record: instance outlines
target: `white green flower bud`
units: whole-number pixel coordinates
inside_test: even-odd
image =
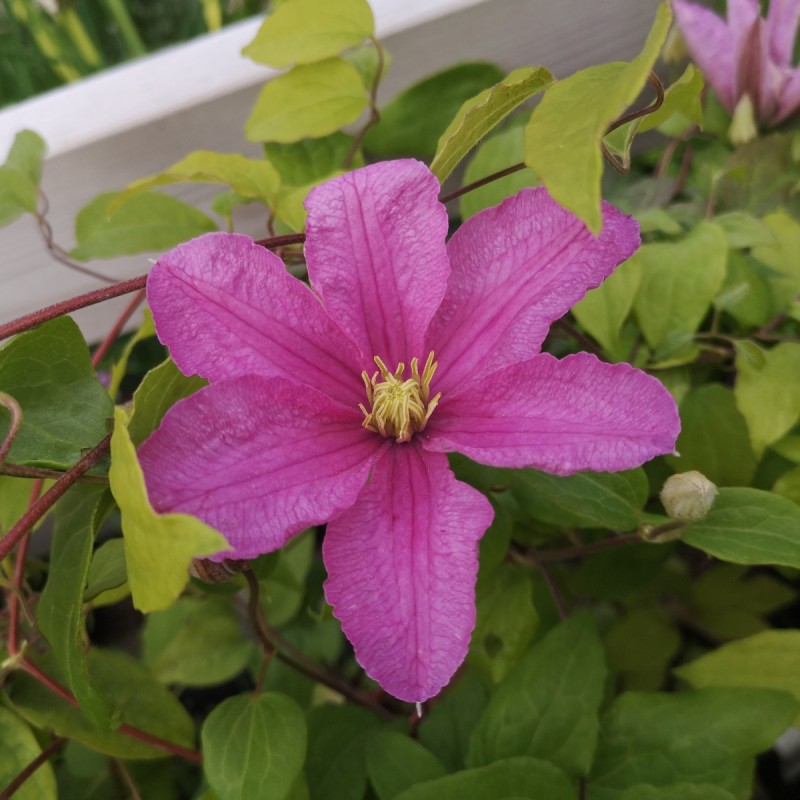
[[[662,503],[669,517],[680,522],[688,523],[698,521],[704,518],[713,505],[717,492],[717,486],[701,473],[695,470],[673,475],[666,481],[660,495]]]

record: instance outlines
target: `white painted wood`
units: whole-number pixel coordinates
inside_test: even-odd
[[[73,245],[73,223],[78,210],[100,192],[122,188],[133,179],[159,171],[196,148],[257,154],[259,146],[243,141],[242,127],[261,87],[275,72],[240,56],[241,48],[252,39],[261,21],[249,20],[216,33],[121,66],[0,112],[0,159],[18,130],[28,127],[38,131],[49,144],[43,187],[49,199],[55,239],[65,247]],[[460,60],[489,59],[508,69],[527,64],[543,64],[562,77],[583,66],[632,57],[641,46],[654,15],[658,0],[373,0],[378,33],[393,55],[393,67],[381,89],[381,102],[424,75]],[[0,322],[96,287],[100,284],[52,261],[44,250],[32,219],[25,218],[0,231]],[[89,339],[99,339],[118,313],[125,299],[89,309],[76,316]],[[146,255],[91,263],[92,268],[119,279],[146,272],[149,265]],[[169,188],[174,195],[205,208],[219,187],[188,185]],[[236,218],[238,229],[256,236],[265,235],[263,213],[252,207]]]

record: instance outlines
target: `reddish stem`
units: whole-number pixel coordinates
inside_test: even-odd
[[[146,297],[146,289],[141,289],[131,300],[105,338],[94,353],[92,357],[92,366],[97,368],[119,335],[123,327]]]
[[[101,442],[88,452],[72,467],[59,478],[47,492],[35,502],[0,541],[0,562],[4,559],[16,545],[63,495],[80,477],[103,458],[109,451],[111,437],[109,433]]]
[[[19,773],[15,777],[0,793],[0,800],[9,800],[35,772],[66,744],[67,740],[64,738],[56,738]]]
[[[468,184],[449,194],[439,198],[441,203],[446,203],[476,189],[521,170],[527,166],[523,161]]]
[[[16,656],[19,651],[19,644],[20,610],[24,567],[29,539],[29,532],[23,536],[17,553],[11,593],[9,599],[9,616],[8,651],[10,656]],[[41,495],[43,481],[40,479],[35,481],[32,488],[28,505],[28,511],[32,508]]]
[[[295,244],[300,244],[304,243],[306,237],[304,233],[296,233],[270,237],[263,239],[255,240],[255,244],[259,245],[268,249],[276,249],[285,246]]]
[[[200,753],[141,730],[123,722],[116,729],[128,736],[197,764],[202,763],[202,757]],[[79,703],[69,690],[57,682],[28,660],[22,660],[18,666],[44,686],[63,700],[74,707],[80,708]]]
[[[12,396],[0,391],[0,405],[6,408],[10,415],[10,422],[9,429],[0,447],[0,464],[2,464],[11,448],[21,425],[23,416],[21,407],[17,401]]]

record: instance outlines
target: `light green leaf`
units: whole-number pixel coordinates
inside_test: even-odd
[[[591,528],[602,527],[614,530],[632,530],[639,524],[642,508],[649,494],[648,482],[642,469],[616,473],[604,473],[582,472],[568,477],[556,476],[534,470],[520,470],[515,475],[512,491],[524,514],[553,525]]]
[[[526,162],[541,179],[554,199],[585,222],[593,233],[598,234],[602,226],[600,202],[600,184],[603,166],[600,145],[609,125],[631,105],[639,94],[667,36],[672,16],[668,4],[662,3],[658,9],[654,24],[641,53],[629,63],[612,63],[582,70],[552,86],[534,111],[526,130]]]
[[[754,257],[774,271],[769,277],[769,283],[775,306],[775,314],[786,311],[800,292],[800,260],[796,257],[800,249],[800,224],[787,212],[780,210],[764,216],[762,221],[776,239],[772,244],[756,247],[753,251]]]
[[[483,766],[511,756],[527,755],[547,760],[574,777],[586,774],[596,745],[598,726],[598,716],[606,674],[603,651],[594,621],[588,614],[577,614],[557,626],[535,645],[493,695],[473,736],[467,762],[469,766]]]
[[[0,530],[7,531],[27,510],[34,482],[32,479],[24,479],[2,475],[0,475]]]
[[[295,67],[288,72],[268,82],[260,94],[244,129],[248,140],[290,143],[309,137],[327,136],[357,119],[367,104],[368,98],[359,73],[352,65],[339,57],[324,61]]]
[[[183,686],[207,686],[227,682],[245,669],[254,649],[253,643],[242,636],[241,623],[233,606],[223,598],[207,596],[203,597],[183,597],[167,610],[154,613],[147,617],[142,635],[143,660],[154,676],[163,683],[179,684]]]
[[[760,246],[771,247],[776,244],[775,236],[765,222],[750,214],[740,211],[732,211],[714,217],[713,222],[720,227],[725,235],[729,248],[734,249],[746,249]]]
[[[374,34],[374,19],[369,4],[364,0],[328,0],[321,4],[316,0],[287,0],[264,20],[254,40],[243,49],[242,53],[257,62],[277,67],[311,63],[337,55],[344,50],[355,46]]]
[[[305,771],[310,797],[328,800],[362,800],[367,784],[365,748],[376,732],[377,719],[365,709],[349,705],[328,705],[312,707],[307,714],[309,741]]]
[[[124,409],[118,407],[115,411],[115,425],[111,443],[111,465],[109,477],[112,492],[120,508],[128,574],[134,606],[145,613],[164,609],[171,605],[180,594],[189,579],[188,569],[192,559],[228,549],[227,543],[221,534],[193,517],[185,514],[157,514],[148,501],[144,480],[128,430],[128,418]]]
[[[734,796],[729,792],[717,786],[703,783],[676,783],[666,787],[654,787],[650,785],[640,784],[628,789],[619,796],[619,800],[734,800]]]
[[[0,706],[0,740],[4,744],[0,749],[0,787],[7,787],[41,752],[41,748],[35,736],[25,723],[7,708]],[[58,796],[54,772],[50,763],[46,760],[22,785],[14,794],[15,800],[57,800]]]
[[[552,74],[545,67],[523,67],[513,71],[497,84],[465,102],[439,139],[436,154],[431,164],[431,170],[442,183],[470,150],[518,106],[549,86],[553,80]]]
[[[0,166],[0,226],[4,226],[12,222],[24,213],[37,213],[37,187],[22,172],[7,166]]]
[[[617,699],[602,719],[597,752],[588,784],[587,800],[618,800],[621,794],[644,781],[655,787],[670,787],[677,783],[708,782],[728,791],[738,800],[750,800],[754,755],[769,747],[791,722],[799,707],[787,693],[758,689],[710,688],[677,694],[645,693],[626,693]]]
[[[86,635],[83,612],[83,594],[87,579],[95,535],[102,520],[100,502],[106,491],[105,487],[89,484],[75,487],[57,504],[48,578],[37,608],[37,617],[41,630],[51,645],[67,687],[75,696],[87,717],[100,726],[111,727],[113,707],[92,682],[86,661],[85,642]]]
[[[756,468],[756,460],[750,443],[746,421],[736,406],[733,393],[721,384],[709,383],[689,392],[680,404],[681,432],[675,446],[681,457],[667,456],[667,462],[677,473],[696,469],[718,486],[749,485]]]
[[[502,681],[526,651],[538,627],[539,618],[532,601],[533,589],[530,574],[517,565],[507,564],[501,566],[478,584],[477,591],[477,617],[468,655],[469,662],[477,667],[494,683]]]
[[[119,390],[120,385],[125,375],[131,354],[138,343],[157,334],[150,309],[145,307],[143,321],[133,336],[127,341],[121,354],[111,368],[108,391],[111,398],[115,398]]]
[[[90,602],[103,593],[124,585],[127,580],[127,573],[124,554],[124,541],[120,538],[107,540],[95,550],[89,569],[83,596],[84,602]]]
[[[734,393],[737,404],[747,422],[754,451],[760,457],[766,446],[780,439],[791,430],[800,418],[800,344],[788,342],[779,344],[770,350],[763,351],[764,365],[756,365],[737,354],[736,364],[738,372]]]
[[[725,561],[740,564],[774,564],[800,568],[800,508],[790,500],[766,491],[749,488],[723,488],[719,492],[714,504],[706,518],[687,527],[682,534],[683,541]]]
[[[800,702],[800,630],[768,630],[748,638],[727,644],[688,664],[683,665],[674,670],[675,674],[696,688],[711,686],[732,686],[782,690],[792,694]],[[798,725],[800,718],[796,717],[793,724]]]
[[[183,375],[171,359],[167,358],[164,362],[149,371],[145,376],[133,395],[133,405],[128,426],[132,442],[138,447],[159,425],[167,411],[179,400],[191,395],[207,384],[206,380],[197,376],[188,377]]]
[[[407,736],[395,732],[381,731],[367,744],[366,759],[368,775],[380,800],[391,800],[405,790],[417,784],[442,777],[447,773],[445,768],[437,758],[421,744]]]
[[[745,327],[759,327],[773,318],[775,305],[768,270],[758,263],[748,254],[734,250],[729,253],[726,279],[714,303],[714,307],[729,314]],[[747,342],[756,348],[754,343]]]
[[[200,150],[192,153],[161,172],[154,175],[136,180],[129,184],[126,190],[119,194],[109,206],[109,214],[113,216],[120,207],[134,196],[144,191],[174,183],[196,182],[227,185],[240,196],[257,199],[270,204],[279,188],[280,178],[274,166],[268,160],[248,158],[237,154],[229,154]]]
[[[520,162],[524,159],[524,131],[521,121],[515,124],[516,116],[509,127],[493,135],[480,144],[474,156],[467,165],[462,183],[465,186]],[[538,181],[530,169],[526,168],[467,192],[459,198],[459,207],[462,220],[466,220],[482,209],[496,205],[506,198],[515,194],[523,188],[537,185]]]
[[[419,739],[446,767],[449,772],[455,772],[464,768],[472,734],[481,717],[489,699],[489,692],[484,683],[469,668],[461,672],[423,718],[419,728]]]
[[[87,654],[90,673],[100,692],[108,698],[117,710],[121,721],[155,736],[186,748],[194,747],[195,730],[192,719],[174,695],[161,685],[135,660],[121,652],[91,648]],[[169,757],[169,753],[118,731],[92,723],[81,711],[58,697],[33,678],[21,673],[16,675],[10,695],[11,704],[24,718],[37,727],[55,731],[58,735],[77,740],[97,751],[114,757],[130,759],[155,759]],[[45,661],[45,671],[58,680],[60,674]]]
[[[73,320],[65,316],[46,323],[33,330],[20,334],[0,349],[0,387],[18,401],[23,411],[23,422],[8,456],[9,462],[65,470],[78,461],[85,450],[93,447],[107,434],[107,419],[112,413],[112,404],[107,392],[97,379],[83,336]],[[9,413],[0,406],[0,440],[8,430]]]
[[[217,706],[206,719],[202,729],[202,740],[205,775],[219,800],[250,800],[255,797],[282,800],[288,796],[302,768],[306,752],[307,734],[303,713],[296,703],[284,695],[276,693],[253,694],[241,695],[229,698]]]
[[[575,790],[563,772],[547,762],[525,756],[501,760],[484,767],[464,771],[415,786],[397,796],[396,800],[491,800],[521,800],[525,798],[540,798],[548,800],[574,800]]]
[[[216,224],[200,211],[174,198],[163,194],[144,192],[133,197],[113,215],[109,217],[109,208],[119,193],[100,194],[80,211],[76,220],[76,233],[77,245],[71,252],[72,257],[82,261],[98,258],[108,258],[151,251],[162,251],[207,232],[216,230]]]
[[[5,166],[18,170],[24,175],[37,187],[41,180],[43,162],[46,150],[46,145],[43,139],[36,133],[30,130],[24,130],[17,133],[7,156]]]
[[[727,253],[725,238],[720,229],[711,223],[701,222],[684,238],[675,242],[652,244],[641,247],[634,257],[641,267],[641,283],[634,307],[642,331],[649,345],[655,348],[667,341],[669,337],[693,334],[702,321],[725,278]]]
[[[392,101],[381,110],[380,121],[369,130],[364,140],[364,149],[378,158],[411,157],[430,160],[436,152],[439,139],[464,103],[503,79],[504,73],[494,65],[484,62],[466,62],[446,69],[420,81],[394,97]]]
[[[621,334],[623,325],[633,307],[633,303],[641,280],[640,263],[633,258],[624,262],[598,287],[589,291],[581,301],[573,307],[572,312],[583,328],[602,345],[605,351],[615,361],[624,361],[631,350],[623,345]]]
[[[796,467],[784,473],[773,485],[773,491],[778,494],[787,498],[800,505],[800,467]]]

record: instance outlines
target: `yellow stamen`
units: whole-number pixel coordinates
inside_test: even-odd
[[[370,377],[366,371],[362,372],[368,402],[372,408],[368,411],[363,404],[359,406],[365,416],[363,424],[365,428],[386,437],[394,437],[398,443],[408,442],[415,433],[423,431],[441,396],[441,392],[430,400],[430,385],[438,365],[431,350],[421,374],[416,356],[411,362],[411,378],[404,379],[405,364],[400,362],[393,374],[378,356],[373,357],[379,370]]]

